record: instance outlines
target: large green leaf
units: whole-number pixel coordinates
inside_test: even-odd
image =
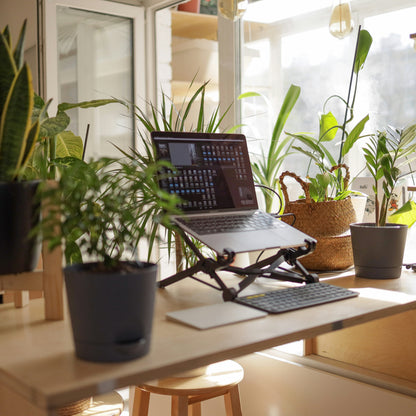
[[[69,131],[59,133],[56,137],[56,157],[61,158],[72,156],[73,157],[80,159],[82,158],[83,150],[83,143],[82,138]]]
[[[365,30],[361,30],[360,33],[358,42],[357,53],[356,59],[354,63],[354,71],[356,74],[361,70],[364,65],[366,59],[372,43],[372,38],[369,32]]]
[[[365,125],[369,119],[369,116],[367,115],[356,125],[347,137],[344,143],[344,145],[342,151],[342,156],[345,156],[353,146],[355,142],[359,139],[362,132],[365,126]]]
[[[31,74],[28,66],[25,63],[13,82],[5,103],[4,110],[0,122],[0,180],[6,181],[10,181],[14,179],[21,164],[26,146],[27,135],[30,127],[31,116],[33,105],[33,91]]]
[[[283,130],[285,124],[291,112],[299,97],[301,91],[300,87],[292,84],[289,88],[287,92],[278,115],[273,131],[272,136],[269,154],[269,158],[273,157],[273,154],[277,145],[277,142]]]
[[[48,137],[52,138],[57,134],[63,132],[68,126],[70,122],[70,117],[64,112],[60,112],[54,117],[48,118],[44,120],[41,124],[40,133],[40,137]]]
[[[388,221],[392,223],[404,224],[410,227],[416,222],[416,203],[413,201],[408,201],[393,214],[389,216]]]
[[[328,141],[332,141],[335,137],[338,130],[338,123],[334,115],[330,112],[320,115],[319,122],[320,127],[319,138],[320,142]]]
[[[14,78],[17,71],[16,67],[10,47],[8,41],[4,35],[0,33],[0,99],[0,117],[1,117],[8,94]]]

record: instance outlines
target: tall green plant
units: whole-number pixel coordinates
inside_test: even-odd
[[[289,153],[293,140],[289,137],[281,138],[282,133],[286,122],[291,112],[299,97],[301,90],[300,86],[291,85],[286,94],[274,126],[269,146],[266,152],[262,148],[262,153],[260,158],[251,164],[255,182],[260,185],[270,188],[274,190],[279,189],[279,184],[278,180],[279,174],[279,170],[285,158]],[[271,212],[273,201],[273,194],[265,188],[261,188],[264,196],[266,212]],[[244,98],[243,94],[240,98]]]
[[[23,170],[31,156],[38,138],[40,125],[38,119],[32,120],[32,112],[34,104],[34,96],[31,71],[23,59],[25,33],[26,29],[26,20],[22,27],[17,44],[13,47],[8,26],[0,34],[0,181],[10,182],[20,179]]]
[[[369,142],[363,149],[367,167],[374,181],[373,185],[373,189],[375,196],[375,222],[377,226],[384,226],[387,220],[389,204],[395,187],[400,180],[416,171],[411,164],[416,158],[416,124],[402,130],[391,128],[371,136]],[[396,213],[396,220],[404,219],[405,216],[399,217],[405,210],[409,215],[409,205],[404,210]]]
[[[346,100],[338,95],[332,95],[324,103],[323,112],[319,116],[319,132],[317,138],[307,134],[298,134],[286,133],[304,147],[292,145],[293,149],[309,157],[309,164],[308,171],[312,164],[316,165],[318,169],[318,174],[310,179],[310,193],[313,200],[318,201],[326,201],[330,196],[336,199],[343,199],[351,192],[344,187],[344,179],[340,169],[331,172],[332,167],[345,163],[345,157],[357,141],[362,137],[362,133],[369,118],[368,114],[350,129],[349,125],[354,117],[354,111],[359,75],[363,67],[372,43],[372,38],[368,31],[359,29],[347,96]],[[345,106],[345,110],[343,122],[339,123],[331,111],[327,111],[326,106],[334,99],[341,101]],[[328,148],[328,144],[335,141],[340,130],[341,136],[338,145],[339,150],[332,154]]]

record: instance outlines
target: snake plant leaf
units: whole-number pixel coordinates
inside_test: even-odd
[[[332,141],[335,137],[338,129],[338,123],[335,117],[332,112],[328,112],[328,113],[320,115],[319,122],[320,129],[319,136],[319,141],[322,142]]]
[[[83,142],[81,137],[76,135],[70,131],[65,131],[56,135],[56,157],[61,158],[67,157],[71,156],[82,160],[83,148]]]
[[[409,200],[400,208],[391,215],[389,216],[388,221],[391,223],[404,224],[410,227],[416,222],[416,202]]]
[[[35,121],[35,122],[31,127],[28,133],[26,141],[26,145],[24,151],[23,159],[21,164],[22,168],[26,166],[33,152],[39,136],[39,129],[40,131],[39,121]]]
[[[365,125],[369,119],[369,115],[367,115],[355,126],[347,137],[344,143],[344,145],[342,151],[342,156],[345,156],[353,146],[358,139],[359,139],[362,132],[365,126]]]
[[[26,30],[27,23],[27,19],[25,19],[20,32],[19,38],[17,43],[13,54],[15,63],[18,70],[22,68],[24,61],[24,42]]]
[[[9,46],[9,42],[3,34],[0,34],[0,63],[1,61],[0,70],[0,117],[1,117],[10,87],[17,72],[16,66],[13,57],[12,52]]]
[[[354,72],[357,74],[363,67],[369,51],[372,43],[372,38],[369,32],[365,30],[361,30],[360,33],[358,42],[357,53],[356,59],[354,63]]]
[[[9,47],[11,50],[11,37],[10,30],[8,25],[7,24],[5,28],[2,33],[2,34],[6,40]]]
[[[16,176],[23,158],[26,145],[27,136],[30,128],[31,115],[33,106],[33,91],[31,74],[28,66],[25,63],[17,75],[13,82],[6,100],[2,116],[0,122],[0,180],[7,181],[13,180]]]

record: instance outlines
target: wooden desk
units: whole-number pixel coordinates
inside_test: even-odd
[[[357,298],[287,313],[202,331],[165,320],[166,311],[177,310],[221,301],[220,293],[190,279],[186,279],[164,289],[158,289],[151,351],[147,356],[126,363],[108,364],[94,363],[78,360],[74,355],[68,313],[63,321],[45,321],[43,314],[43,299],[34,300],[25,308],[19,310],[7,305],[0,306],[0,415],[5,416],[31,416],[54,415],[53,409],[81,398],[110,391],[115,388],[138,384],[153,379],[166,376],[221,360],[240,356],[292,341],[304,339],[410,310],[416,309],[416,297],[404,296],[394,300],[381,300],[377,298],[380,292],[371,295],[364,290],[363,295]],[[405,273],[402,278],[394,281],[366,281],[352,277],[337,279],[334,283],[350,287],[373,286],[416,295],[416,280],[413,274]],[[267,281],[266,286],[279,286],[283,283]],[[247,288],[251,290],[260,288],[256,284]],[[227,279],[229,285],[232,279]]]

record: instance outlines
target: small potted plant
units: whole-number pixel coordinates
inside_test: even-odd
[[[130,360],[144,355],[149,351],[156,283],[157,264],[135,261],[135,253],[140,241],[150,235],[153,228],[161,224],[170,228],[169,214],[177,211],[178,196],[160,191],[156,179],[164,162],[156,162],[146,165],[132,159],[104,159],[88,162],[63,159],[58,167],[60,174],[55,186],[43,189],[40,196],[49,213],[42,221],[40,228],[51,249],[64,242],[67,265],[64,269],[66,289],[74,339],[76,355],[82,359],[105,362]]]
[[[409,203],[389,217],[389,208],[394,189],[400,180],[413,173],[414,169],[411,164],[416,158],[416,124],[401,130],[390,128],[371,136],[368,143],[363,149],[367,168],[373,180],[373,189],[375,196],[375,223],[356,223],[350,225],[351,232],[354,263],[356,276],[360,277],[381,279],[396,278],[400,277],[408,226],[409,209],[414,211],[414,204]]]

